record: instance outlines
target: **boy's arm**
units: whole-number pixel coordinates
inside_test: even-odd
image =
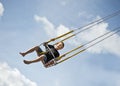
[[[46,50],[50,50],[48,49],[53,47],[53,45],[49,45],[46,41],[45,43],[44,41],[43,46],[45,46]]]
[[[49,43],[45,42],[44,41],[43,46],[45,46],[46,50],[48,45],[48,44]]]

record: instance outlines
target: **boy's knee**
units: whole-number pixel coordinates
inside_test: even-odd
[[[38,50],[39,48],[39,46],[35,46],[35,50]]]

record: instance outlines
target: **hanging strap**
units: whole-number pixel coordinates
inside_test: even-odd
[[[80,51],[64,59],[56,63],[58,64],[63,62],[79,54],[80,53],[81,53],[87,49],[84,49]]]
[[[78,49],[84,46],[82,45],[80,46],[76,47],[78,48],[73,49],[70,51],[69,51],[66,53],[58,57],[57,60],[59,60],[64,57],[68,54],[69,54]]]
[[[63,37],[75,31],[73,30],[70,31],[57,37],[49,40],[49,41],[46,42],[48,43],[54,41]]]

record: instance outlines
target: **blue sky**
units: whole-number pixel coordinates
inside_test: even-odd
[[[120,38],[119,33],[99,44],[82,53],[67,61],[56,66],[47,69],[43,67],[42,63],[38,63],[27,65],[26,66],[23,62],[24,59],[35,59],[36,55],[35,53],[30,54],[23,58],[19,54],[19,52],[25,51],[30,48],[41,43],[59,35],[72,29],[74,29],[86,24],[92,21],[112,13],[120,9],[119,0],[0,0],[0,86],[58,86],[73,86],[77,85],[82,86],[120,86],[120,52],[119,54],[120,48]],[[117,16],[112,19],[104,22],[95,26],[87,31],[82,33],[75,37],[65,42],[65,47],[63,51],[60,51],[60,53],[63,53],[70,49],[71,49],[83,43],[91,40],[97,36],[101,35],[106,32],[119,26],[120,16]]]

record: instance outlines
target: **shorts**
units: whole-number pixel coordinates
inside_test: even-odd
[[[44,55],[44,59],[42,60],[44,60],[44,64],[48,63],[48,60],[46,55]]]
[[[44,59],[44,64],[45,64],[52,60],[52,58],[50,58],[45,55],[44,54],[44,58],[43,61]]]
[[[44,53],[44,59],[43,60],[44,64],[48,63],[49,61],[53,59],[54,58],[49,57],[51,56],[46,56]],[[43,52],[41,48],[39,47],[36,52],[37,52],[38,57],[39,56],[43,54],[42,52]]]
[[[41,48],[39,47],[36,52],[37,52],[37,55],[40,56],[42,52],[43,52]]]

